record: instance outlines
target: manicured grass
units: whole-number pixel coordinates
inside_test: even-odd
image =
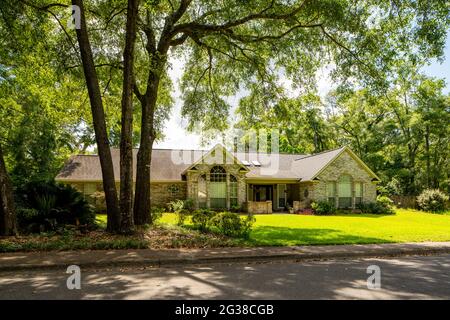
[[[267,246],[354,244],[406,242],[441,241],[450,241],[450,212],[439,214],[424,213],[419,211],[398,209],[395,215],[341,214],[330,216],[311,216],[280,214],[264,215],[256,215],[256,221],[249,240],[231,238],[211,233],[202,233],[189,227],[190,219],[186,220],[187,228],[176,227],[176,214],[165,213],[161,220],[153,227],[137,230],[135,234],[127,236],[123,235],[112,235],[105,232],[106,222],[106,215],[98,215],[97,219],[100,229],[84,234],[74,231],[67,231],[62,234],[52,233],[0,238],[0,252],[64,250],[123,249],[154,248],[211,248],[235,246]]]
[[[415,210],[397,209],[395,215],[345,214],[330,216],[311,216],[280,214],[264,215],[256,215],[256,220],[248,245],[276,246],[297,245],[344,244],[357,244],[403,242],[444,241],[450,241],[450,215],[425,213]],[[162,223],[175,224],[176,218],[174,214],[165,214],[161,220]]]

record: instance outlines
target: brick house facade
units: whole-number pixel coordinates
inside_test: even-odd
[[[287,208],[302,209],[310,207],[311,201],[329,201],[339,208],[355,208],[360,202],[373,202],[376,198],[376,184],[381,180],[347,147],[311,155],[271,154],[229,152],[221,145],[206,151],[153,149],[152,157],[151,184],[151,195],[152,205],[165,206],[168,202],[179,199],[191,199],[197,208],[229,209],[238,208],[255,213],[270,213],[274,211],[286,211]],[[101,173],[98,155],[78,155],[70,158],[57,177],[57,181],[73,185],[87,196],[102,191]],[[112,153],[116,178],[119,177],[119,150],[113,149]],[[117,181],[118,187],[121,181]]]

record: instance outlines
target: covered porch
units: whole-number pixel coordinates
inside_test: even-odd
[[[288,208],[293,206],[294,201],[300,201],[300,184],[296,181],[263,182],[256,181],[247,182],[247,212],[255,214],[269,214],[275,212],[288,212]]]

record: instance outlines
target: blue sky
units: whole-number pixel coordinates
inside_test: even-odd
[[[164,134],[165,133],[166,138],[162,141],[155,143],[154,148],[161,148],[186,149],[203,149],[206,147],[201,145],[201,139],[199,135],[189,133],[184,129],[186,125],[185,121],[180,117],[181,99],[179,98],[180,92],[176,90],[175,95],[175,105],[170,120],[166,122]],[[428,66],[423,69],[424,73],[430,76],[444,79],[447,83],[445,93],[450,93],[450,36],[447,37],[445,52],[445,60],[441,63],[434,61]],[[323,95],[331,88],[329,80],[324,72],[318,80],[318,86],[319,92]],[[174,61],[172,64],[172,69],[170,74],[177,88],[177,82],[181,75],[182,71],[182,65]],[[238,104],[238,97],[232,99],[232,104]],[[209,146],[214,145],[217,141],[212,141]]]
[[[445,52],[445,58],[446,58],[442,64],[441,64],[437,62],[432,63],[431,65],[425,68],[424,67],[424,71],[427,75],[439,78],[445,79],[447,85],[446,88],[446,93],[450,93],[450,34],[447,38]]]

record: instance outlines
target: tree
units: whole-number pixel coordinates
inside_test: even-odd
[[[88,35],[84,8],[82,0],[72,0],[72,4],[80,7],[80,28],[76,30],[80,51],[86,84],[88,89],[93,119],[93,123],[102,173],[102,179],[108,216],[107,223],[107,230],[114,232],[118,231],[120,227],[120,214],[116,187],[115,182],[113,164],[110,150],[103,105],[99,83],[93,57],[91,46]]]
[[[136,82],[134,86],[134,93],[141,106],[141,132],[137,163],[137,176],[134,206],[134,221],[139,225],[151,222],[150,209],[150,171],[152,146],[157,137],[158,119],[164,118],[167,109],[161,108],[162,101],[170,86],[167,76],[167,70],[172,57],[177,57],[186,61],[181,86],[184,103],[182,113],[190,123],[189,128],[209,128],[224,129],[230,110],[229,98],[243,89],[264,103],[255,106],[254,112],[258,113],[272,107],[279,91],[280,73],[292,80],[294,87],[306,90],[314,86],[316,71],[325,64],[334,64],[333,77],[348,85],[353,78],[380,91],[386,89],[392,68],[399,59],[414,59],[418,56],[425,59],[442,55],[446,30],[449,21],[448,8],[442,1],[436,0],[424,2],[410,0],[399,3],[390,0],[374,1],[328,0],[314,1],[302,0],[289,2],[269,0],[250,2],[235,0],[225,2],[180,0],[176,1],[145,1],[139,11],[138,22],[139,31],[136,52]],[[102,14],[108,2],[99,1],[91,4],[89,10],[82,10],[82,29],[86,27],[86,16],[92,16],[91,21],[107,21],[121,15],[122,0],[117,2],[110,14]],[[111,25],[106,22],[104,31],[108,37],[107,46],[95,51],[110,65],[117,63],[115,52],[121,51],[123,40],[111,32]],[[97,100],[95,110],[100,111],[99,90],[95,90],[95,81],[89,78]],[[103,142],[101,154],[108,147],[103,132],[96,142]],[[95,66],[91,58],[89,64],[87,75],[95,75]],[[316,129],[316,146],[321,149],[321,143]],[[88,43],[86,33],[80,44],[80,48]],[[102,44],[102,37],[93,37],[98,44]],[[47,1],[41,8],[51,6]],[[82,0],[72,2],[82,5]],[[111,164],[103,161],[106,168]]]
[[[291,153],[316,153],[335,147],[332,137],[331,126],[324,120],[324,108],[320,97],[311,93],[294,98],[281,98],[272,108],[268,108],[265,113],[254,115],[252,109],[255,103],[251,96],[242,99],[237,110],[240,116],[240,121],[235,127],[242,129],[268,130],[273,129],[278,129],[280,137],[280,151]]]
[[[334,124],[335,130],[333,137],[337,145],[347,144],[375,171],[379,174],[385,186],[394,193],[416,195],[425,188],[448,188],[448,161],[450,154],[448,139],[449,108],[448,95],[443,95],[444,81],[425,77],[413,69],[409,69],[410,76],[403,75],[390,89],[381,94],[373,94],[368,90],[344,91],[332,93],[333,99],[328,100],[329,115],[327,121]]]
[[[139,0],[128,0],[127,14],[126,35],[126,42],[123,56],[124,60],[122,103],[121,138],[120,151],[120,198],[121,220],[121,232],[130,232],[134,226],[133,215],[133,158],[132,139],[133,129],[132,125],[133,121],[133,93],[135,81],[134,74],[134,58],[137,22],[139,4]]]
[[[1,143],[0,146],[0,235],[3,236],[13,235],[17,233],[16,226],[16,220],[14,199],[10,180],[6,170]]]

